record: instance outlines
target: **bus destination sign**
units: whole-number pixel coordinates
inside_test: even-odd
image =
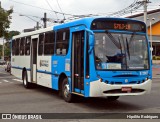
[[[117,20],[101,19],[96,19],[92,22],[91,29],[94,30],[118,30],[131,31],[142,32],[146,32],[146,28],[144,23],[139,21],[129,20]]]
[[[131,28],[131,24],[124,24],[118,23],[114,23],[114,29],[121,30],[130,30]]]

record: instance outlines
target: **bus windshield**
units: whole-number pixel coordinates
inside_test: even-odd
[[[144,70],[149,69],[149,65],[148,48],[147,40],[145,35],[138,34],[133,32],[134,33],[129,34],[121,33],[115,33],[106,32],[102,33],[95,33],[95,45],[94,49],[96,68],[98,70]]]

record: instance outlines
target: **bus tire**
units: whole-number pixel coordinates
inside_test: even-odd
[[[26,88],[30,88],[30,83],[28,82],[28,78],[27,73],[28,72],[24,71],[23,78],[23,86]]]
[[[72,102],[73,100],[73,96],[70,92],[69,87],[68,80],[66,77],[64,80],[63,78],[62,87],[62,95],[63,99],[67,102]]]
[[[108,96],[107,99],[109,101],[115,101],[120,97],[118,96]]]

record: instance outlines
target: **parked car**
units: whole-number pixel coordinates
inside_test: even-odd
[[[7,64],[5,63],[7,62],[2,59],[0,59],[0,65],[2,65]]]
[[[5,68],[5,71],[10,72],[11,70],[11,62],[7,62],[7,64]]]

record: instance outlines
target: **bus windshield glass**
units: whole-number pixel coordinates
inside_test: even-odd
[[[98,70],[144,70],[149,69],[149,61],[148,46],[147,42],[146,37],[145,35],[141,35],[133,32],[134,33],[129,34],[121,33],[115,33],[105,32],[103,33],[95,33],[95,45],[94,49],[96,68]]]

